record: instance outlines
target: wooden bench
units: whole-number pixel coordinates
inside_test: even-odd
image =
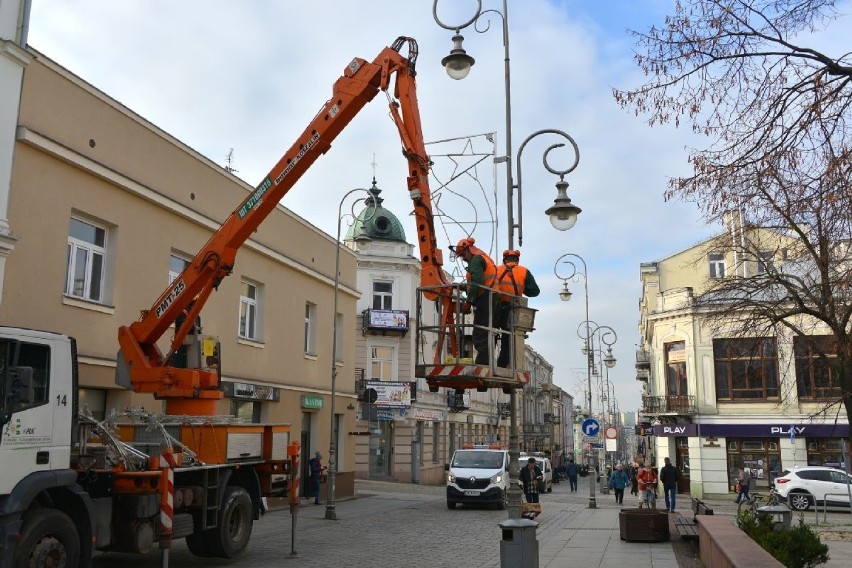
[[[686,540],[699,538],[699,528],[697,524],[697,517],[700,515],[713,515],[713,509],[708,507],[706,503],[696,498],[691,498],[691,509],[693,513],[692,521],[681,517],[675,520],[675,525],[681,538]]]

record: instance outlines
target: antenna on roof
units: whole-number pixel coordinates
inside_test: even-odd
[[[234,149],[230,148],[227,155],[226,160],[226,164],[225,168],[229,173],[233,173],[239,171],[233,167],[234,159]]]

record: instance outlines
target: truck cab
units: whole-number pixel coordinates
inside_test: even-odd
[[[457,503],[472,504],[493,503],[499,511],[508,506],[509,462],[508,450],[498,446],[481,445],[463,448],[455,451],[450,463],[444,466],[447,473],[447,507],[454,510]]]

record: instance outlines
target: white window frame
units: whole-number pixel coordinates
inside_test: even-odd
[[[306,302],[305,307],[304,332],[304,351],[306,355],[317,356],[316,339],[317,317],[317,305],[310,302]]]
[[[370,380],[397,381],[396,366],[396,349],[394,345],[378,343],[369,346],[368,354],[369,353],[367,369]],[[375,349],[386,349],[390,351],[388,357],[376,357]],[[373,370],[376,363],[380,365],[381,370],[378,374],[374,374]]]
[[[82,218],[74,216],[69,220],[69,231],[66,264],[65,294],[71,297],[103,304],[106,290],[106,270],[108,258],[109,229],[104,226]],[[103,246],[71,236],[71,226],[73,222],[84,224],[103,232]],[[75,276],[77,271],[78,255],[82,252],[85,256],[84,263],[85,263],[82,289],[81,293],[76,293]],[[93,267],[93,261],[95,257],[100,257],[100,270],[96,271]],[[98,294],[92,298],[92,286],[95,280],[98,284]]]
[[[343,356],[344,342],[343,344],[344,330],[343,328],[344,322],[343,314],[337,313],[335,316],[335,330],[336,332],[334,340],[335,344],[335,363],[343,363]]]
[[[261,299],[261,286],[254,282],[244,279],[241,282],[241,289],[238,319],[238,338],[251,341],[260,341]]]
[[[168,275],[168,280],[167,284],[171,285],[173,281],[179,277],[190,263],[191,262],[179,254],[171,253],[169,258]],[[174,269],[176,264],[182,263],[182,267],[180,271],[175,271]]]
[[[372,286],[372,298],[371,305],[373,309],[385,310],[389,310],[393,309],[393,302],[394,284],[392,280],[386,280],[382,279],[373,281]],[[383,291],[377,290],[377,285],[385,285],[390,287],[390,291]],[[377,301],[379,305],[377,306]]]
[[[725,253],[709,253],[708,255],[709,277],[713,279],[718,279],[725,278],[726,274],[726,270]]]

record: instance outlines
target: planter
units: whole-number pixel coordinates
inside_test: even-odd
[[[669,516],[667,512],[650,509],[622,509],[619,514],[620,538],[628,542],[655,542],[666,541],[670,539]]]

